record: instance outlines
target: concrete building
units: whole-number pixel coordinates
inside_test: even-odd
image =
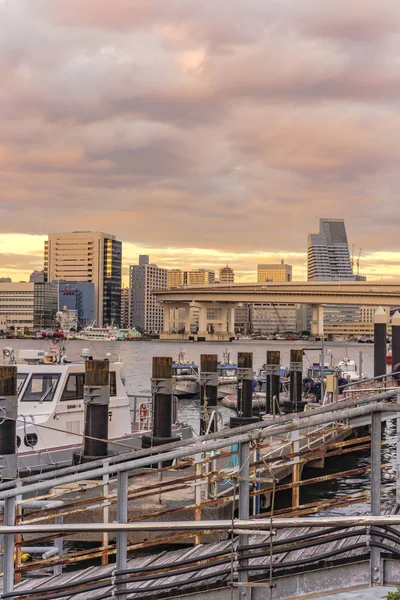
[[[213,284],[215,281],[215,272],[213,271],[202,269],[193,270],[187,271],[187,284],[192,285]]]
[[[149,258],[146,254],[139,257],[139,265],[134,265],[130,266],[130,285],[131,293],[130,312],[131,316],[130,321],[130,325],[148,333],[160,334],[163,330],[164,317],[162,308],[157,301],[156,297],[152,293],[153,290],[162,290],[167,288],[167,270],[159,267],[154,264],[149,264]]]
[[[30,282],[39,283],[43,282],[45,281],[45,277],[44,270],[38,271],[39,270],[34,270],[31,274],[29,280]]]
[[[297,331],[297,305],[290,303],[285,304],[259,303],[252,303],[249,308],[252,333],[269,334],[281,334],[285,332],[293,332]]]
[[[12,279],[8,277],[1,277],[0,279],[0,283],[12,283]]]
[[[50,327],[54,325],[54,320],[57,309],[57,289],[50,284],[46,283],[0,283],[0,330],[33,328]]]
[[[130,288],[122,288],[121,291],[121,328],[129,328],[130,324],[130,298],[131,292]]]
[[[226,265],[226,267],[221,268],[219,271],[219,281],[221,284],[228,283],[233,283],[234,281],[234,273],[233,269]]]
[[[48,240],[45,244],[44,269],[45,273],[45,281],[61,280],[77,282],[93,282],[95,291],[95,320],[99,326],[110,324],[120,325],[121,297],[122,243],[116,240],[115,236],[100,232],[79,231],[67,233],[53,233],[48,235]]]
[[[239,303],[235,308],[234,318],[235,324],[235,332],[243,334],[247,334],[250,332],[251,328],[250,315],[249,304],[245,303]]]
[[[278,264],[259,264],[257,267],[257,283],[272,282],[281,282],[292,281],[292,266],[285,264],[283,260]]]
[[[167,287],[177,287],[181,285],[183,285],[187,283],[187,272],[179,269],[173,269],[167,271]]]
[[[59,306],[61,311],[66,306],[69,311],[77,311],[78,327],[84,327],[95,322],[95,292],[94,283],[81,281],[77,282],[56,281],[52,283],[59,291]]]

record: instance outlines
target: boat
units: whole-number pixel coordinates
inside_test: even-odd
[[[356,381],[359,381],[360,377],[359,370],[358,372],[357,366],[354,360],[345,357],[336,365],[336,369],[340,372],[342,377],[348,380],[349,383]],[[361,378],[365,377],[364,373],[361,373]]]
[[[74,334],[74,338],[78,340],[89,341],[120,341],[131,340],[137,338],[141,338],[141,333],[134,328],[128,329],[122,329],[110,326],[99,328],[93,324],[87,326]]]
[[[178,397],[192,397],[198,395],[200,392],[200,384],[198,366],[193,362],[189,362],[185,361],[185,353],[181,350],[178,355],[178,359],[172,363],[172,367],[174,386],[174,395]]]
[[[236,363],[230,363],[230,353],[225,349],[223,355],[223,359],[220,363],[219,361],[217,366],[218,378],[218,385],[217,396],[219,400],[220,400],[230,394],[236,393],[237,385],[237,367]]]
[[[18,403],[17,442],[18,450],[18,469],[20,476],[58,469],[72,464],[74,454],[82,448],[83,442],[85,407],[84,400],[85,362],[91,358],[89,349],[82,349],[81,361],[71,362],[67,361],[65,340],[55,338],[48,350],[20,350],[18,360],[12,348],[3,348],[3,364],[13,364],[17,365]],[[132,411],[131,402],[124,385],[121,375],[122,363],[108,354],[104,357],[109,360],[110,380],[110,393],[108,435],[108,449],[110,454],[125,452],[130,449],[141,448],[141,436],[151,433],[152,421],[151,397],[147,401],[142,400],[137,410]],[[189,426],[176,424],[173,427],[173,435],[179,435],[184,438],[192,436]]]

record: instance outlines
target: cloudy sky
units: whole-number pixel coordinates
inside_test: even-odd
[[[136,263],[138,253],[149,253],[153,261],[168,268],[190,266],[218,268],[229,262],[241,280],[253,280],[256,263],[285,260],[293,265],[296,279],[304,278],[307,232],[318,230],[319,217],[345,217],[350,245],[361,251],[360,272],[372,278],[397,278],[400,274],[400,111],[400,4],[398,0],[0,0],[0,275],[19,280],[41,266],[43,243],[46,232],[93,229],[113,233],[124,242],[124,264]]]

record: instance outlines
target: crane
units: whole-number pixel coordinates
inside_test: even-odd
[[[359,275],[360,265],[360,258],[362,249],[360,247],[358,256],[357,261],[357,275]]]

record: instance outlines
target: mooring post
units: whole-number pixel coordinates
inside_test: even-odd
[[[267,351],[266,356],[266,367],[265,371],[266,379],[266,414],[270,415],[274,414],[274,397],[276,397],[279,406],[280,380],[280,351]]]
[[[172,436],[172,424],[173,390],[172,357],[153,357],[152,364],[152,377],[151,381],[152,395],[152,434],[146,434],[142,436],[142,448],[146,448],[158,446],[179,440],[178,436]],[[169,466],[171,461],[164,461],[162,466]],[[154,464],[154,468],[158,468],[158,464]]]
[[[374,377],[377,377],[386,375],[386,341],[387,315],[381,306],[376,311],[374,317]]]
[[[248,520],[250,512],[250,499],[249,495],[250,487],[250,470],[249,466],[250,460],[250,444],[248,441],[240,443],[239,448],[239,471],[238,475],[239,479],[239,519]],[[239,583],[239,598],[246,600],[248,597],[248,589],[246,585],[248,582],[248,571],[246,570],[240,570],[238,575]],[[241,558],[242,553],[248,552],[241,549],[249,544],[249,534],[239,534],[239,564],[241,569],[245,569],[248,565],[248,559]]]
[[[303,353],[301,349],[299,350],[290,350],[290,400],[293,412],[297,412],[297,407],[301,406],[302,396],[302,367]]]
[[[372,412],[372,419],[371,446],[371,511],[372,515],[377,516],[381,514],[381,427],[381,412]],[[371,545],[370,557],[371,565],[371,585],[379,585],[381,582],[381,571],[380,548]],[[379,541],[379,536],[371,535],[371,542]]]
[[[16,429],[16,421],[18,413],[17,392],[17,367],[13,365],[4,365],[0,367],[0,455],[3,461],[2,476],[3,481],[15,481],[18,475],[17,458]],[[14,587],[14,580],[15,570],[14,557],[15,539],[14,535],[8,534],[3,537],[3,557],[0,565],[4,574],[3,579],[3,592],[12,592]],[[15,516],[16,504],[15,497],[5,499],[4,512],[4,525],[15,525]]]
[[[117,487],[117,519],[118,523],[128,523],[128,471],[118,472]],[[127,569],[127,531],[122,532],[118,532],[116,539],[116,571],[122,571]],[[119,592],[118,596],[119,600],[126,600],[126,595],[124,592],[126,589],[126,583],[118,583],[118,575],[116,581],[116,591]],[[122,575],[119,577],[123,578],[126,576]]]
[[[232,428],[256,422],[260,419],[255,416],[253,417],[253,365],[253,353],[247,352],[238,352],[238,366],[237,370],[238,386],[238,407],[237,416],[231,417],[230,422],[230,427]],[[241,401],[239,410],[239,391]]]
[[[208,429],[210,433],[216,431],[215,421],[209,425],[210,414],[217,409],[218,385],[218,356],[213,354],[202,354],[200,358],[200,434],[204,435]]]
[[[94,360],[92,359],[85,362],[85,374],[84,397],[85,411],[84,440],[83,454],[79,451],[73,454],[73,460],[74,464],[90,462],[97,459],[108,456],[108,431],[109,413],[110,389],[109,360]]]
[[[392,371],[394,366],[397,366],[400,362],[400,312],[396,311],[392,318],[391,322],[392,326]]]
[[[16,479],[17,475],[17,456],[16,433],[16,421],[18,413],[17,386],[17,367],[13,365],[4,365],[0,367],[0,454],[3,458],[2,481],[12,481]]]

